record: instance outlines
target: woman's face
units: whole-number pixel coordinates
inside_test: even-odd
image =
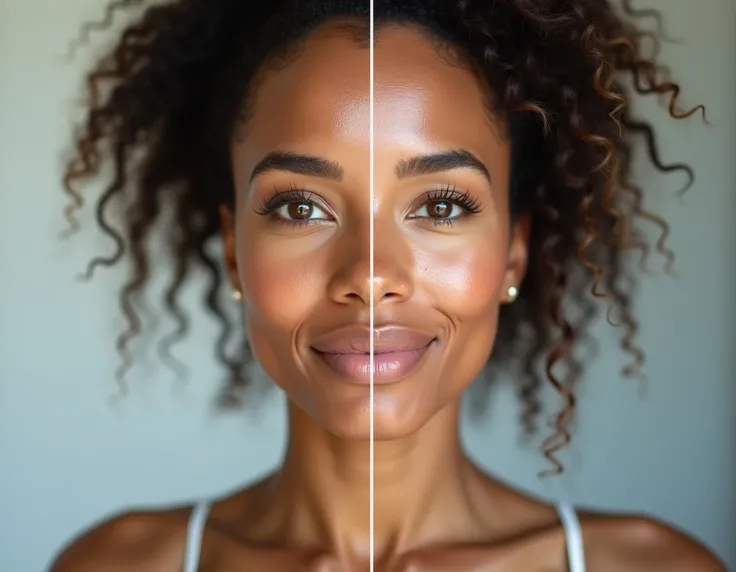
[[[511,227],[508,214],[509,147],[502,126],[488,117],[481,88],[471,72],[446,63],[422,33],[398,26],[382,30],[374,51],[374,168],[371,174],[369,51],[337,27],[325,26],[314,33],[288,66],[263,74],[254,97],[252,117],[242,138],[232,144],[232,158],[237,192],[235,213],[223,213],[226,255],[234,286],[242,291],[244,313],[253,350],[266,373],[288,394],[289,398],[331,433],[348,438],[367,438],[369,430],[369,326],[371,299],[374,307],[375,393],[375,438],[392,439],[411,434],[460,395],[486,363],[495,338],[499,307],[509,287],[519,284],[526,260],[524,232]]]

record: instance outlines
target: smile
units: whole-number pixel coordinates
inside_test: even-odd
[[[370,330],[363,327],[355,329],[345,329],[336,331],[314,343],[311,348],[323,363],[342,379],[359,384],[370,384],[372,378],[374,384],[389,384],[403,380],[417,370],[435,344],[436,338],[429,334],[400,327],[390,327],[373,330],[374,354],[370,356]]]

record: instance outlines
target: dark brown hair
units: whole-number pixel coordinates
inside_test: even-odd
[[[624,15],[618,15],[607,0],[375,0],[376,27],[393,22],[417,25],[477,70],[493,95],[493,112],[506,119],[512,146],[511,213],[531,216],[530,265],[516,303],[502,309],[499,331],[490,366],[512,365],[524,406],[522,417],[526,433],[535,433],[541,384],[550,382],[565,402],[555,418],[555,432],[541,446],[557,473],[562,469],[555,454],[570,441],[569,423],[575,404],[574,386],[581,373],[581,362],[572,350],[586,340],[586,326],[596,312],[598,297],[608,301],[621,327],[621,348],[632,358],[622,374],[636,378],[645,356],[634,340],[638,325],[630,309],[631,286],[638,274],[624,267],[622,255],[627,248],[641,251],[643,265],[650,248],[636,228],[641,221],[657,226],[662,234],[655,247],[671,266],[673,255],[666,245],[667,224],[643,207],[643,193],[630,178],[633,138],[642,137],[652,163],[662,172],[682,170],[692,182],[692,172],[686,165],[666,165],[658,158],[653,127],[632,115],[628,90],[667,97],[670,116],[680,119],[694,114],[700,107],[682,113],[677,110],[678,85],[666,80],[666,69],[644,55],[640,44],[648,36],[630,22],[636,17],[659,17],[655,12],[635,13],[626,2]],[[116,246],[112,256],[94,258],[87,270],[114,265],[127,255],[133,267],[119,299],[128,326],[116,342],[122,361],[117,377],[120,382],[132,363],[131,342],[142,330],[140,296],[152,275],[149,251],[153,227],[169,209],[174,215],[163,230],[174,270],[162,303],[178,326],[160,341],[160,357],[178,371],[183,369],[170,350],[191,328],[180,298],[183,285],[198,270],[210,277],[202,301],[221,326],[215,353],[228,372],[228,395],[237,397],[248,382],[243,368],[249,357],[242,327],[226,311],[221,297],[226,281],[220,261],[207,250],[208,242],[220,234],[218,206],[234,201],[228,146],[237,123],[243,119],[243,106],[255,73],[274,56],[295,45],[319,24],[336,18],[366,24],[369,0],[272,0],[266,3],[237,0],[177,0],[145,8],[87,77],[88,115],[76,138],[76,152],[67,169],[63,184],[72,201],[65,214],[76,230],[75,212],[84,204],[77,184],[98,174],[107,160],[114,175],[96,204],[97,223]],[[141,0],[119,0],[109,5],[105,21],[83,27],[82,41],[92,30],[108,28],[116,11],[142,6]],[[122,231],[110,223],[110,209],[124,204]],[[242,351],[227,351],[234,338]],[[572,308],[573,320],[562,309]]]

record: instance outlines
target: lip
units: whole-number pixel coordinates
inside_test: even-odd
[[[373,328],[373,350],[375,354],[379,354],[419,350],[427,346],[434,340],[435,336],[425,332],[401,326],[390,325]],[[320,337],[312,344],[312,348],[323,354],[366,354],[370,353],[371,329],[367,326],[352,326],[344,328],[340,328]]]
[[[427,332],[396,325],[389,325],[373,328],[373,384],[393,383],[405,378],[418,368],[424,357],[434,345],[437,337]],[[371,358],[370,354],[371,330],[366,326],[351,326],[333,331],[319,338],[312,344],[311,348],[331,370],[341,378],[354,383],[369,384],[371,379]]]

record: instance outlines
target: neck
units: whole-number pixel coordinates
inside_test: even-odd
[[[439,538],[454,525],[453,519],[457,519],[457,527],[473,511],[467,492],[477,474],[462,452],[458,431],[459,403],[454,403],[437,414],[420,431],[402,440],[374,442],[373,500],[374,512],[374,553],[388,557]],[[368,441],[343,440],[327,433],[302,411],[290,404],[290,436],[283,468],[274,480],[273,498],[278,500],[280,518],[289,541],[304,545],[319,546],[347,559],[366,558],[369,552],[371,487],[370,446]]]

